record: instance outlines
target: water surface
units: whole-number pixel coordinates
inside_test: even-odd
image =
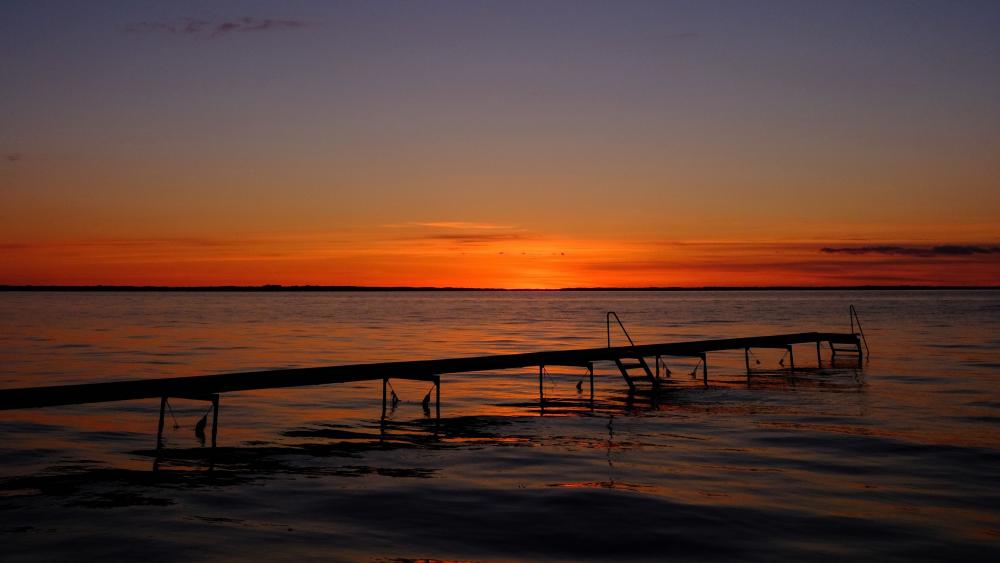
[[[583,369],[551,367],[543,381],[549,404],[539,410],[537,369],[444,376],[440,423],[420,405],[431,384],[392,381],[401,402],[381,425],[381,384],[369,383],[225,394],[222,399],[218,448],[212,458],[193,430],[208,404],[173,399],[157,472],[153,471],[158,400],[0,412],[0,553],[5,561],[48,559],[384,559],[405,558],[512,559],[812,559],[994,560],[1000,546],[1000,291],[774,292],[144,293],[0,293],[0,387],[11,387],[599,346],[606,344],[604,311],[616,310],[638,343],[849,329],[847,306],[859,309],[873,354],[860,370],[852,357],[831,365],[828,349],[817,359],[813,345],[796,346],[794,373],[780,350],[754,350],[751,377],[746,377],[742,352],[709,354],[709,386],[693,373],[697,360],[670,358],[671,382],[661,394],[629,396],[613,365],[598,365],[595,402],[590,403]]]

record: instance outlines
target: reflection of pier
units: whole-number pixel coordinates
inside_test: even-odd
[[[169,397],[210,401],[213,409],[211,445],[216,446],[219,399],[220,393],[382,380],[383,384],[382,417],[384,421],[386,409],[386,384],[391,378],[433,382],[435,390],[436,418],[440,418],[441,375],[539,367],[539,406],[544,409],[543,379],[546,366],[587,367],[590,381],[590,400],[594,398],[593,376],[595,362],[611,362],[617,366],[631,392],[637,389],[636,382],[647,381],[652,389],[657,389],[668,370],[661,371],[662,357],[699,357],[703,383],[708,384],[708,352],[744,350],[748,377],[750,374],[750,350],[756,348],[786,349],[790,361],[790,369],[794,370],[793,345],[814,344],[819,362],[823,343],[827,343],[833,355],[849,352],[857,355],[858,368],[862,365],[863,333],[853,333],[853,322],[856,317],[852,307],[852,333],[808,332],[738,338],[637,345],[630,338],[627,346],[611,346],[611,318],[615,318],[628,338],[627,333],[614,313],[608,313],[608,343],[607,347],[440,359],[329,366],[183,377],[10,389],[0,390],[0,410],[19,409],[158,398],[161,400],[157,442],[159,448],[164,423],[164,408]],[[647,358],[655,359],[655,371],[650,368]],[[638,368],[642,371],[637,375],[631,375]]]

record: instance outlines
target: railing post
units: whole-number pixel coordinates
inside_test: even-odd
[[[863,341],[866,352],[870,355],[870,352],[860,319],[856,309],[852,303],[849,307],[849,311],[851,318],[851,333],[854,334],[854,322],[857,321],[857,328],[861,341]],[[860,353],[861,342],[858,343],[859,353],[859,357]]]
[[[610,321],[611,319],[611,312],[609,311],[606,315],[607,340],[607,347],[611,349]]]
[[[608,311],[606,315],[607,332],[608,340],[608,348],[611,348],[610,323],[611,317],[614,316],[616,321],[622,330],[628,341],[630,345],[634,347],[635,344],[627,330],[619,317],[616,312],[612,311]]]

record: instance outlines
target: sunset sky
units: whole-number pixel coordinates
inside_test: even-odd
[[[261,284],[384,285],[495,287],[922,284],[1000,284],[1000,1],[635,2],[475,1],[433,2],[34,2],[13,0],[0,5],[0,284],[257,285]]]

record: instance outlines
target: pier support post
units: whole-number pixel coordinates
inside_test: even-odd
[[[817,367],[822,367],[821,352],[821,342],[816,340]]]
[[[217,444],[218,423],[219,405],[219,394],[214,394],[211,399],[213,408],[212,434],[211,439],[211,446],[213,454]]]
[[[435,399],[436,421],[440,421],[440,376],[436,376],[434,381],[435,383],[435,391],[436,395]]]
[[[703,353],[702,352],[701,356],[703,376],[703,383],[707,388],[708,382],[707,359],[707,354]]]
[[[544,403],[543,380],[544,366],[540,365],[539,368],[539,403],[540,409],[543,408]]]
[[[218,393],[211,395],[211,400],[213,412],[212,426],[211,445],[209,456],[209,472],[214,471],[214,466],[216,451],[218,427],[219,397]]]
[[[156,444],[157,455],[163,444],[162,439],[164,424],[165,409],[167,401],[167,396],[162,396],[160,404]]]
[[[750,361],[749,356],[749,352],[750,348],[746,347],[744,350],[745,354],[745,359],[746,375],[749,377],[751,373]]]
[[[794,357],[793,348],[790,344],[786,346],[786,348],[789,356],[790,368],[791,371],[794,371],[795,367],[794,362]]]
[[[589,383],[590,395],[590,401],[593,402],[594,398],[594,367],[592,362],[589,362],[588,365]]]
[[[166,408],[167,396],[160,397],[161,398],[157,432],[156,445],[152,470],[153,472],[157,472],[159,468],[160,458],[160,452],[163,445],[162,438],[164,424],[165,406]]]
[[[859,340],[858,338],[857,343],[858,367],[859,369],[863,367],[863,353],[860,338]]]
[[[382,401],[381,420],[384,422],[386,416],[387,400],[387,378],[382,378]]]

